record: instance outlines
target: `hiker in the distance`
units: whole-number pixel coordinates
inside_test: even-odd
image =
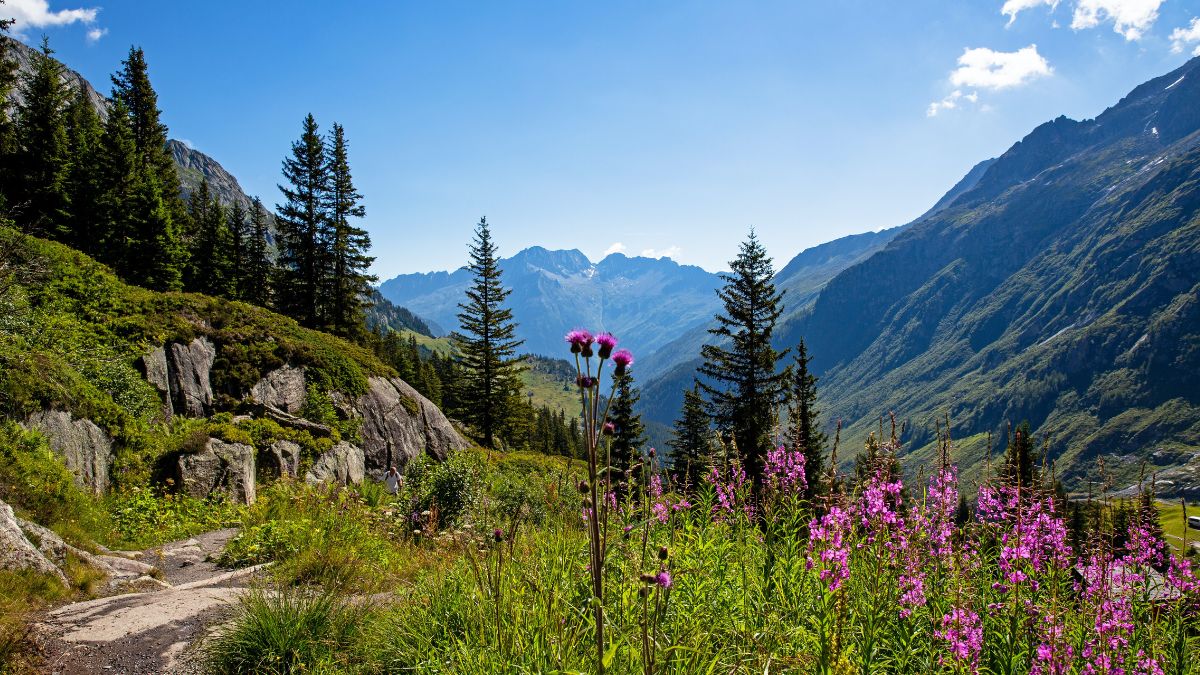
[[[398,471],[395,465],[392,465],[389,470],[385,473],[384,480],[388,490],[393,495],[398,494],[399,490],[403,483],[403,477]]]

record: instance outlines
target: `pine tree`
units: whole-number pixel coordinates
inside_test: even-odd
[[[130,282],[153,290],[166,291],[180,290],[183,286],[182,273],[187,253],[177,232],[157,172],[150,166],[144,165],[136,169],[131,200],[128,205],[130,209],[130,222],[135,235],[130,242],[129,254],[122,274]]]
[[[645,442],[645,428],[641,420],[641,416],[635,412],[635,407],[640,398],[640,391],[633,386],[633,375],[628,373],[617,377],[616,394],[611,406],[608,419],[613,425],[610,449],[611,470],[615,475],[611,476],[612,483],[618,486],[619,493],[630,486],[623,484],[623,479],[640,460],[642,446]]]
[[[202,179],[200,184],[189,200],[189,220],[193,229],[191,236],[187,284],[189,290],[216,296],[230,297],[234,290],[231,262],[232,236],[225,215],[225,211],[215,196],[211,194],[207,179]]]
[[[35,54],[32,70],[21,79],[22,103],[18,110],[17,138],[19,147],[17,161],[20,174],[17,203],[11,204],[17,222],[30,231],[61,240],[69,239],[69,202],[67,186],[70,165],[69,146],[66,122],[66,109],[69,92],[62,80],[63,68],[54,58],[47,38],[43,38],[41,49]]]
[[[1002,476],[1003,481],[1009,485],[1019,485],[1024,489],[1035,487],[1035,482],[1037,478],[1037,458],[1029,423],[1024,421],[1010,437],[1008,442]]]
[[[802,451],[805,458],[805,475],[808,487],[806,494],[810,499],[822,494],[823,488],[820,478],[823,474],[823,451],[827,438],[821,430],[819,420],[819,411],[816,407],[817,393],[817,378],[810,373],[808,365],[811,359],[808,354],[805,343],[801,340],[797,349],[790,380],[789,403],[788,413],[789,419],[789,428],[788,439],[793,449]]]
[[[519,375],[523,368],[524,358],[516,356],[516,350],[524,341],[514,338],[516,325],[512,318],[512,311],[503,305],[511,291],[503,287],[497,252],[485,217],[476,225],[474,241],[469,249],[471,262],[468,267],[474,279],[466,292],[467,301],[458,305],[462,311],[457,315],[462,330],[451,335],[459,350],[458,362],[463,376],[458,395],[466,420],[474,427],[485,447],[492,448],[511,417],[514,399],[519,399],[521,384]]]
[[[113,103],[104,127],[99,154],[99,205],[96,221],[96,250],[98,258],[122,275],[138,261],[133,259],[132,243],[136,235],[131,209],[137,174],[136,152],[128,122],[128,115],[123,103],[118,100]]]
[[[288,186],[279,185],[285,203],[276,206],[278,235],[277,240],[280,283],[277,294],[277,308],[307,327],[319,327],[323,324],[318,304],[325,265],[323,234],[326,230],[325,196],[329,191],[329,175],[324,147],[315,118],[310,114],[304,119],[302,137],[292,145],[291,155],[283,161],[283,176]]]
[[[674,437],[668,442],[672,450],[672,465],[678,479],[693,488],[701,484],[709,464],[712,449],[711,442],[710,420],[704,410],[704,402],[700,392],[699,384],[695,383],[691,390],[685,390],[680,418],[674,422]]]
[[[247,281],[242,298],[246,301],[262,307],[271,305],[272,292],[272,283],[275,276],[269,248],[266,213],[259,198],[255,197],[249,213],[249,238],[247,246],[246,269],[243,278]]]
[[[249,285],[246,275],[250,240],[251,236],[245,210],[236,198],[229,210],[227,221],[230,238],[229,261],[229,283],[231,287],[231,297],[238,299],[244,299]]]
[[[713,384],[701,381],[701,388],[708,397],[707,412],[721,431],[732,436],[748,476],[756,487],[761,484],[766,454],[771,446],[770,434],[775,420],[775,411],[784,399],[789,374],[787,369],[778,372],[775,364],[787,354],[772,347],[771,340],[775,326],[783,310],[781,293],[777,292],[772,281],[774,273],[771,260],[752,230],[731,265],[731,273],[721,275],[725,285],[717,292],[724,305],[724,313],[716,316],[718,326],[708,332],[729,345],[704,345],[700,351],[704,362],[698,371]]]
[[[366,271],[375,259],[365,254],[370,249],[370,238],[366,230],[351,225],[350,218],[364,218],[365,210],[361,203],[362,197],[354,187],[348,161],[346,140],[343,127],[334,122],[332,137],[327,149],[327,162],[329,177],[329,188],[325,200],[325,209],[328,214],[326,239],[328,243],[331,266],[327,290],[322,293],[331,332],[346,337],[360,336],[364,331],[364,310],[369,304],[368,296],[376,279]]]
[[[98,255],[100,241],[97,235],[102,224],[98,222],[102,193],[101,160],[103,128],[99,117],[92,105],[85,90],[81,88],[76,91],[67,111],[70,168],[67,178],[67,189],[69,201],[71,205],[68,224],[67,243],[91,255]]]
[[[17,168],[17,146],[16,131],[11,104],[11,94],[17,83],[17,64],[10,54],[12,42],[8,35],[13,19],[0,19],[0,218],[7,214],[10,201],[16,190]]]

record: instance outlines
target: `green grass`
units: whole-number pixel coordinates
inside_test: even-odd
[[[1160,520],[1166,540],[1174,549],[1181,552],[1185,535],[1188,542],[1200,542],[1200,530],[1186,527],[1182,504],[1178,501],[1165,501],[1159,500],[1157,504],[1160,515]],[[1192,502],[1187,504],[1187,512],[1189,516],[1200,516],[1200,503]]]

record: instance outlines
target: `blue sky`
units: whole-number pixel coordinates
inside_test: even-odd
[[[454,268],[463,264],[473,224],[486,213],[505,256],[529,245],[580,249],[595,261],[620,246],[628,254],[669,255],[682,262],[721,270],[753,225],[780,267],[801,249],[847,234],[899,225],[922,213],[976,162],[1002,152],[1038,124],[1059,115],[1092,118],[1139,83],[1181,65],[1200,46],[1200,0],[998,0],[786,2],[519,2],[162,2],[7,0],[3,7],[27,42],[48,34],[59,57],[103,89],[132,43],[144,47],[170,134],[213,156],[270,206],[278,200],[279,165],[309,111],[326,130],[335,120],[346,127],[355,179],[364,194],[378,275]]]

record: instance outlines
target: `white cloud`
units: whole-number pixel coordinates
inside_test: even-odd
[[[1077,30],[1093,28],[1105,21],[1112,21],[1114,31],[1131,41],[1140,39],[1148,28],[1155,22],[1158,16],[1158,11],[1164,0],[1077,0],[1072,19],[1071,27]]]
[[[1058,5],[1060,0],[1006,0],[1001,9],[1002,14],[1009,17],[1009,25],[1011,26],[1016,19],[1018,13],[1044,5],[1049,6],[1053,11]]]
[[[973,91],[965,94],[960,90],[956,90],[940,101],[931,102],[927,110],[927,116],[933,117],[943,110],[949,110],[957,108],[964,101],[972,104],[977,103],[979,98],[978,93]]]
[[[88,40],[93,42],[103,36],[106,30],[94,26],[100,8],[65,9],[54,11],[50,9],[48,0],[7,0],[0,8],[0,15],[17,20],[12,29],[15,35],[25,35],[27,29],[62,26],[80,23],[94,27],[87,33]]]
[[[958,68],[950,74],[950,83],[957,87],[973,87],[996,90],[1020,86],[1040,77],[1051,75],[1053,71],[1046,59],[1039,54],[1034,43],[1015,52],[1000,52],[985,48],[965,49],[963,54],[958,58]]]
[[[623,243],[619,242],[615,242],[604,251],[603,256],[607,256],[616,253],[624,253],[627,249]]]
[[[1176,28],[1170,35],[1172,43],[1172,51],[1176,53],[1180,53],[1193,43],[1197,43],[1197,45],[1192,53],[1196,56],[1200,56],[1200,17],[1193,18],[1189,26]]]
[[[88,43],[94,43],[107,34],[108,30],[105,28],[93,27],[87,31],[86,36]]]
[[[676,258],[681,252],[681,248],[675,244],[665,249],[659,250],[651,248],[643,250],[640,255],[647,258]]]

